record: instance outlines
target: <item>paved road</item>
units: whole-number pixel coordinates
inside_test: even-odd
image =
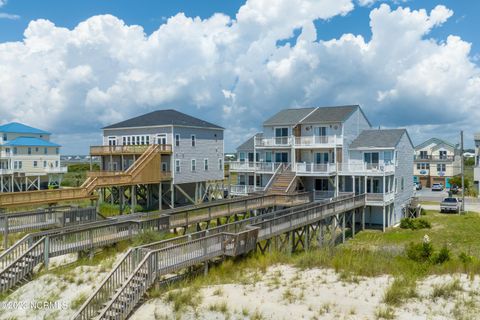
[[[448,191],[432,191],[428,188],[424,188],[421,190],[415,191],[415,196],[418,197],[420,202],[434,202],[439,204],[426,204],[422,207],[429,210],[438,210],[440,209],[439,205],[443,198],[448,197]],[[473,211],[480,212],[480,199],[476,198],[470,198],[468,196],[465,200],[465,210],[469,211]]]

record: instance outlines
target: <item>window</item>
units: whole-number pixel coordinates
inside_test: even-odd
[[[30,156],[32,152],[32,151],[31,147],[28,147],[27,152]]]
[[[7,141],[9,139],[7,139],[8,137],[6,136],[8,135],[4,133],[3,136],[3,141]]]
[[[417,163],[417,170],[421,170],[421,164],[419,163]]]
[[[115,136],[109,136],[108,139],[108,145],[113,146],[111,145],[115,145],[117,144],[117,140]]]
[[[204,159],[204,170],[207,171],[208,171],[208,159]]]
[[[39,149],[38,147],[35,147],[35,152],[38,153]]]
[[[196,139],[195,135],[191,135],[191,146],[194,147],[196,146]]]
[[[180,160],[175,160],[175,171],[176,173],[180,173]]]
[[[377,152],[367,152],[365,153],[364,154],[364,159],[365,163],[370,164],[378,164],[379,162],[379,153]]]
[[[18,161],[18,168],[21,169],[22,167],[22,161]]]
[[[58,167],[59,166],[59,162],[57,161],[55,161],[55,167]]]
[[[166,162],[162,162],[162,171],[165,172],[166,172],[168,167]]]
[[[197,160],[193,159],[191,161],[191,170],[192,172],[196,171],[196,161]]]
[[[37,161],[33,161],[33,167],[35,167],[36,168],[38,164],[38,162]]]
[[[127,144],[130,145],[131,143],[131,138],[129,135],[127,138]]]
[[[420,151],[420,158],[423,159],[428,159],[427,151]]]
[[[141,136],[141,144],[144,145],[145,143],[145,136]]]
[[[224,169],[223,164],[223,159],[219,158],[221,159],[218,159],[219,170],[222,171]]]
[[[46,147],[44,147],[44,153],[45,155],[48,154],[48,148]]]
[[[5,149],[6,153],[10,153],[10,148],[7,148]]]
[[[239,161],[241,162],[245,162],[245,154],[244,152],[240,152],[239,155]]]
[[[384,154],[384,160],[385,164],[392,164],[393,156],[393,152],[391,151],[385,151]]]
[[[271,151],[267,151],[265,154],[265,161],[268,162],[272,162],[272,153]]]
[[[283,145],[288,143],[288,127],[285,127],[281,128],[275,128],[275,144]]]
[[[148,134],[145,139],[146,139],[146,143],[147,145],[150,144],[149,138]]]
[[[126,142],[126,138],[124,135],[122,138],[122,144],[125,145],[126,145],[127,141]]]
[[[239,175],[239,185],[245,185],[245,184],[246,178],[245,180],[245,175]]]
[[[402,177],[401,180],[401,191],[405,190],[404,189],[404,177]]]
[[[445,172],[446,170],[446,164],[437,164],[437,172]]]
[[[59,148],[56,148],[56,153],[58,156],[59,152]]]
[[[177,134],[175,136],[175,146],[178,146],[176,147],[180,146],[180,136],[181,135]]]
[[[136,144],[139,145],[140,145],[140,136],[136,136]]]
[[[447,151],[444,150],[440,150],[439,153],[439,158],[442,159],[447,159]]]
[[[47,161],[43,161],[43,167],[46,168],[47,166]]]
[[[17,147],[14,147],[13,149],[13,153],[16,154],[17,154]]]
[[[14,161],[14,169],[18,169],[18,162],[16,161]]]

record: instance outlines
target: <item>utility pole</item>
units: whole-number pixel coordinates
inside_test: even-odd
[[[464,152],[464,146],[463,129],[460,133],[461,137],[461,156],[460,154],[461,160],[461,177],[462,191],[462,195],[461,212],[464,213],[465,207],[465,194],[464,175],[464,160],[463,156]]]

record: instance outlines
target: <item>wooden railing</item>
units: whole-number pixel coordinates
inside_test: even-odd
[[[118,290],[121,281],[112,286],[105,286],[106,281],[83,306],[72,319],[88,319],[98,311],[98,306],[104,303],[105,297],[101,292],[106,291],[114,293],[112,298],[100,314],[99,319],[125,319],[137,304],[152,284],[163,276],[193,265],[221,256],[234,256],[246,253],[254,249],[257,241],[270,238],[274,236],[315,222],[338,213],[345,212],[365,205],[365,195],[346,197],[326,203],[312,203],[295,208],[269,213],[197,233],[136,248],[140,250],[150,250],[143,257],[128,278]],[[122,265],[122,261],[108,278],[112,278],[113,274],[118,274],[117,270]],[[130,259],[131,252],[124,256],[126,260]],[[233,229],[233,233],[227,231]]]
[[[121,154],[141,154],[145,152],[151,145],[107,145],[103,146],[90,146],[90,155],[96,155]],[[169,144],[162,145],[156,145],[159,147],[158,150],[160,152],[164,152],[168,153],[172,151],[172,146]]]

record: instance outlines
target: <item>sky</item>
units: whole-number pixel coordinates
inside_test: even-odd
[[[434,136],[458,142],[460,130],[465,130],[465,145],[471,148],[480,113],[480,33],[480,1],[468,0],[245,0],[110,1],[105,0],[61,1],[0,0],[0,123],[18,121],[53,132],[53,139],[62,145],[64,154],[88,154],[88,146],[101,143],[101,127],[154,110],[173,108],[225,127],[225,145],[228,152],[260,129],[264,120],[283,108],[359,104],[375,127],[405,127],[416,144]]]

